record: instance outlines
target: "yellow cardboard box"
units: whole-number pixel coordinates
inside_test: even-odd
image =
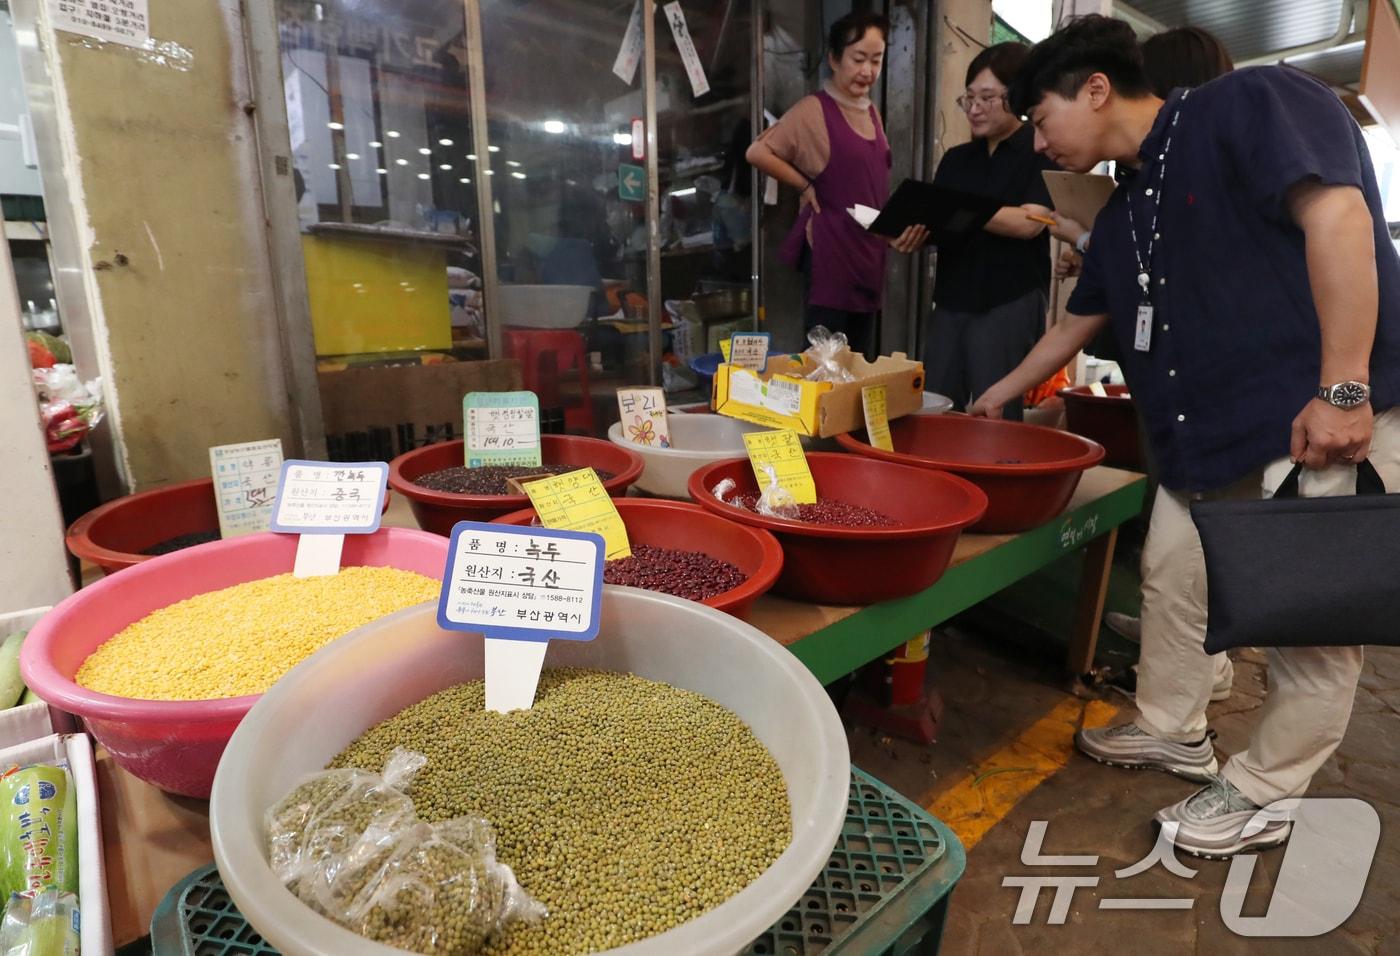
[[[712,408],[720,414],[778,429],[791,429],[803,435],[824,438],[864,428],[861,391],[864,386],[883,384],[887,387],[888,418],[893,420],[922,408],[924,376],[923,363],[909,359],[901,352],[868,362],[859,355],[850,355],[847,366],[857,380],[840,383],[807,381],[803,376],[816,366],[805,356],[773,356],[761,374],[724,363],[719,366],[712,385]]]

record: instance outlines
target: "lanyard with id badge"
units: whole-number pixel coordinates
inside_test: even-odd
[[[1150,352],[1154,320],[1154,307],[1151,300],[1150,284],[1155,244],[1160,235],[1159,231],[1160,209],[1166,173],[1166,159],[1171,147],[1173,135],[1185,100],[1192,92],[1188,89],[1183,92],[1169,126],[1166,140],[1158,157],[1158,176],[1156,188],[1145,187],[1145,195],[1153,200],[1153,213],[1151,225],[1148,231],[1145,255],[1140,241],[1133,213],[1133,204],[1131,196],[1126,203],[1133,247],[1138,267],[1137,282],[1141,291],[1141,300],[1137,309],[1134,334],[1134,350],[1141,352]]]

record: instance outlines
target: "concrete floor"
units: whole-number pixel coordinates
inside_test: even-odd
[[[1113,871],[1143,859],[1153,847],[1151,813],[1192,793],[1196,786],[1161,773],[1108,768],[1068,750],[1069,726],[1052,745],[1065,765],[1027,793],[970,849],[966,871],[955,892],[941,952],[949,956],[1111,951],[1128,947],[1133,954],[1234,953],[1305,954],[1400,953],[1400,844],[1389,828],[1400,821],[1400,649],[1370,649],[1349,731],[1340,749],[1314,781],[1312,794],[1358,796],[1374,804],[1382,822],[1381,841],[1362,902],[1349,920],[1333,933],[1307,940],[1247,939],[1233,934],[1220,919],[1220,895],[1230,864],[1178,857],[1199,874],[1188,880],[1156,867],[1132,879],[1116,880]],[[896,740],[859,726],[850,729],[853,762],[926,807],[985,773],[988,763],[1049,713],[1087,695],[1064,678],[1060,646],[957,622],[934,636],[927,686],[941,693],[946,707],[936,744],[926,747]],[[1265,694],[1264,654],[1249,649],[1236,655],[1235,695],[1208,711],[1221,758],[1243,748]],[[1098,888],[1076,890],[1065,925],[1047,925],[1051,891],[1044,891],[1029,925],[1012,925],[1021,889],[1001,885],[1006,875],[1100,876]],[[1093,867],[1027,867],[1019,861],[1030,823],[1048,821],[1043,854],[1099,854]],[[1244,916],[1264,914],[1284,853],[1263,853],[1243,909]],[[1191,910],[1103,911],[1097,906],[1101,897],[1193,898]],[[1126,695],[1111,692],[1090,695],[1132,713]],[[1019,771],[1000,760],[1003,784]],[[973,790],[991,786],[992,777],[984,777]]]

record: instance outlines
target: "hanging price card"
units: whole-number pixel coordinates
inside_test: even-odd
[[[790,494],[798,504],[814,504],[817,500],[815,484],[797,433],[789,429],[746,433],[743,437],[760,491],[769,484],[768,467],[773,468],[779,485]]]
[[[270,527],[271,531],[300,534],[293,574],[299,577],[333,574],[338,570],[345,533],[368,534],[379,530],[389,466],[382,462],[339,463],[289,460],[283,463],[277,496]]]
[[[539,466],[541,462],[539,405],[537,395],[527,391],[511,392],[471,392],[464,397],[465,465],[470,468],[492,465]]]
[[[631,556],[630,545],[624,525],[612,500],[593,469],[587,468],[528,483],[524,487],[544,527],[599,534],[606,542],[606,560]]]
[[[501,712],[532,706],[548,643],[552,639],[587,641],[597,637],[605,546],[600,535],[563,530],[517,527],[461,521],[453,528],[438,608],[438,623],[443,629],[478,632],[485,636],[486,708]]]
[[[892,452],[894,449],[889,427],[887,403],[887,386],[882,384],[863,387],[862,392],[862,401],[867,433],[870,443],[873,447]]]
[[[719,345],[723,361],[728,364],[731,358],[732,342],[731,337],[720,340]]]
[[[660,388],[621,388],[617,391],[623,437],[634,443],[651,447],[670,448],[671,444],[664,391]]]
[[[268,530],[279,484],[283,453],[280,438],[262,441],[216,446],[209,448],[210,462],[221,537],[225,539]]]
[[[735,366],[761,372],[765,368],[769,349],[770,333],[734,333],[731,338],[730,353],[728,361]]]

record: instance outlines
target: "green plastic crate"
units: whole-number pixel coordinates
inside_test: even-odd
[[[931,956],[939,950],[950,896],[966,865],[962,844],[940,821],[864,772],[853,767],[846,821],[825,870],[792,909],[745,951],[746,956],[913,956]],[[151,937],[153,956],[280,956],[244,919],[225,891],[216,869],[209,865],[189,875],[169,891],[152,918]]]

